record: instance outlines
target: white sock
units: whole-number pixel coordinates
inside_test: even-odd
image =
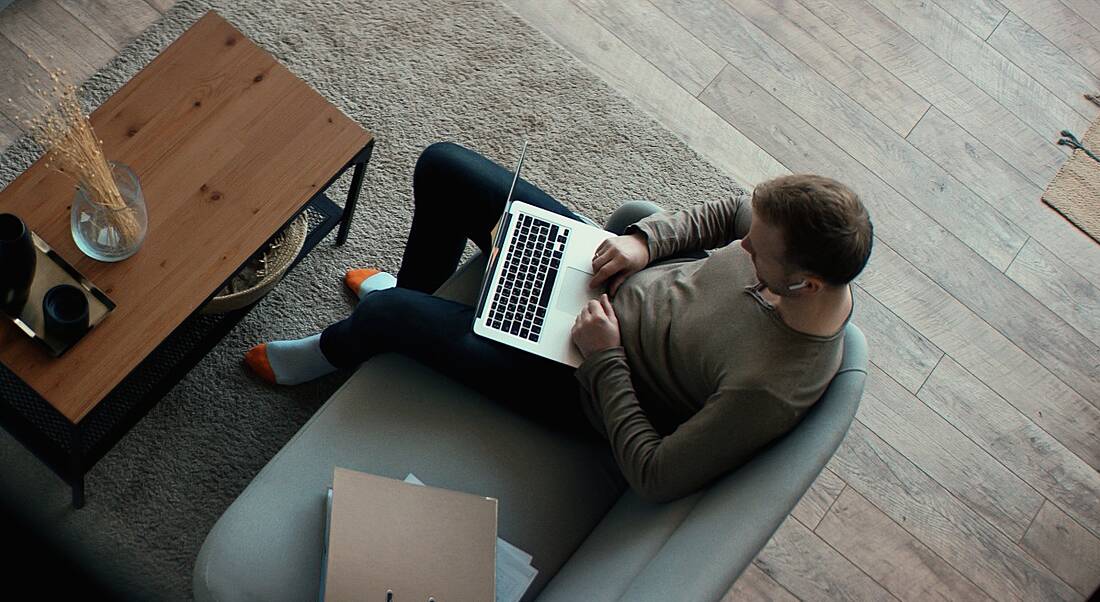
[[[365,279],[360,285],[357,295],[360,300],[364,298],[369,293],[396,287],[397,279],[391,274],[387,272],[380,272]]]
[[[325,357],[320,348],[320,333],[306,338],[295,340],[268,342],[266,349],[266,354],[277,383],[284,385],[295,385],[315,379],[330,373],[336,370]]]

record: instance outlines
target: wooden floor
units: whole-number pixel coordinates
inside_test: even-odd
[[[877,237],[872,262],[858,281],[856,321],[869,337],[873,365],[857,420],[829,467],[730,592],[727,599],[1083,599],[1100,583],[1100,247],[1070,226],[1038,200],[1067,154],[1053,143],[1062,128],[1082,134],[1099,110],[1081,96],[1100,89],[1100,2],[1085,0],[501,0],[746,187],[789,172],[816,172],[842,179],[860,192],[872,213]],[[169,0],[22,0],[0,14],[0,89],[20,106],[30,52],[52,54],[80,78],[94,71],[171,4]],[[17,134],[12,105],[0,106],[0,148]]]

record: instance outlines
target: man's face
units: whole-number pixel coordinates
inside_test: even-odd
[[[760,218],[754,211],[749,232],[741,241],[741,245],[751,256],[759,282],[763,284],[773,293],[780,296],[790,296],[794,294],[787,288],[792,284],[791,275],[788,271],[784,259],[784,244],[782,232],[776,227]]]

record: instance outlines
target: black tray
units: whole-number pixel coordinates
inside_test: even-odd
[[[116,306],[102,291],[83,276],[57,253],[42,239],[32,231],[31,235],[37,254],[36,270],[27,302],[19,316],[5,316],[16,324],[22,332],[40,342],[51,356],[58,357],[78,342],[83,335],[75,339],[69,338],[62,340],[49,336],[45,331],[42,305],[45,294],[54,286],[61,284],[70,284],[82,290],[88,300],[89,322],[89,330],[102,321]]]

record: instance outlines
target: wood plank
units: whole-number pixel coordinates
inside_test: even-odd
[[[750,564],[730,589],[719,602],[799,602],[797,598],[781,586],[754,564]]]
[[[49,81],[49,75],[30,60],[22,50],[0,34],[0,88],[3,92],[0,98],[0,114],[21,127],[31,118],[40,113],[42,106],[27,86],[41,87],[37,82]]]
[[[1065,4],[1072,8],[1076,13],[1095,28],[1100,29],[1100,5],[1094,0],[1063,0]]]
[[[1081,18],[1079,14],[1059,0],[1002,0],[1010,9],[1012,13],[1040,33],[1074,60],[1086,68],[1095,76],[1100,76],[1100,31]]]
[[[734,0],[730,2],[739,13],[896,132],[904,137],[930,106],[928,102],[798,3],[790,0]]]
[[[788,518],[782,524],[754,561],[766,574],[797,597],[804,600],[832,599],[877,601],[895,599],[892,595],[794,518]]]
[[[115,51],[53,0],[24,0],[9,6],[0,22],[0,33],[29,56],[35,57],[49,68],[66,70],[74,82],[81,82],[115,57]]]
[[[692,34],[673,22],[646,0],[574,0],[574,3],[641,56],[647,59],[692,95],[698,95],[725,65],[724,59],[697,39]]]
[[[937,4],[980,38],[987,39],[1009,11],[1005,6],[996,0],[936,0]]]
[[[912,393],[916,393],[943,356],[943,351],[883,305],[857,284],[853,287],[854,305],[852,321],[863,330],[872,351],[871,358],[878,366]]]
[[[811,530],[815,529],[847,484],[826,467],[811,485],[791,513],[797,520]]]
[[[905,190],[910,201],[994,265],[1006,267],[1025,240],[1022,232],[906,141],[769,37],[753,27],[736,11],[722,0],[683,4],[673,0],[656,0],[655,4],[721,54],[731,64],[698,98],[724,116],[731,82],[744,79],[733,73],[742,74],[756,86],[768,91],[768,96],[755,99],[756,104],[784,105],[883,180],[898,190]],[[726,119],[741,128],[742,120]]]
[[[1100,411],[1048,370],[956,300],[934,285],[927,277],[886,245],[878,245],[870,263],[859,279],[861,286],[925,336],[1026,416],[1044,429],[1094,468],[1100,469],[1100,447],[1097,442],[1100,431]]]
[[[143,0],[57,0],[58,4],[82,23],[113,49],[119,51],[160,17],[160,13]]]
[[[829,544],[901,600],[991,600],[988,595],[852,488],[846,488],[815,532]]]
[[[567,0],[504,0],[505,4],[527,21],[563,46],[611,86],[653,116],[678,136],[691,148],[742,185],[750,187],[765,180],[789,173],[788,169],[765,152],[711,110]]]
[[[162,14],[166,12],[175,4],[176,0],[146,0],[148,4]]]
[[[938,56],[881,13],[866,3],[843,0],[798,0],[820,18],[886,68],[970,133],[1018,169],[1037,186],[1045,187],[1068,154],[1067,150],[1057,147],[1048,132],[1037,132],[1000,104]]]
[[[0,114],[0,153],[2,153],[22,134],[22,130],[17,125],[2,114]]]
[[[863,424],[970,508],[1000,530],[1012,541],[1018,541],[1043,503],[1043,497],[978,445],[872,364],[869,370],[865,392],[857,415]]]
[[[937,5],[923,0],[865,0],[903,28],[1042,135],[1055,136],[1060,129],[1087,130],[1088,120],[999,53]]]
[[[911,143],[970,187],[1000,211],[1093,284],[1100,285],[1100,246],[1047,205],[1041,202],[1042,188],[1036,186],[1003,159],[933,106],[908,137]]]
[[[1100,476],[1095,469],[1061,444],[1038,424],[1012,407],[1003,397],[997,394],[948,356],[936,369],[917,397],[957,428],[992,454],[1017,475],[1095,534],[1100,537]],[[1100,427],[1094,422],[1084,427],[1091,428],[1094,455]]]
[[[857,420],[840,446],[831,465],[841,478],[889,517],[996,600],[1079,600],[1079,595],[1050,571],[1032,559],[1003,534],[875,435],[870,429]]]
[[[1068,56],[1060,49],[1014,14],[1008,14],[986,42],[1041,84],[1078,113],[1091,120],[1095,118],[1100,108],[1084,97],[1084,93],[1093,93],[1100,89],[1100,79]]]
[[[1100,290],[1070,269],[1049,251],[1033,240],[1029,240],[1005,273],[1093,342],[1100,344]]]
[[[1094,369],[1100,362],[1100,350],[1006,276],[917,209],[896,191],[855,161],[831,141],[761,89],[756,83],[732,67],[727,67],[700,98],[747,134],[753,141],[797,171],[814,172],[840,179],[855,188],[872,214],[878,240],[904,254],[906,263],[920,266],[911,280],[884,281],[881,295],[866,284],[866,276],[858,281],[866,290],[946,352],[952,353],[930,333],[942,329],[942,324],[972,319],[970,312],[939,317],[925,329],[891,304],[908,304],[908,299],[895,298],[888,303],[889,289],[905,288],[918,281],[921,297],[931,294],[946,303],[941,287],[989,323],[970,322],[975,337],[991,324],[1027,353],[1064,380],[1093,403],[1100,404],[1100,372]],[[880,253],[877,249],[871,257],[872,266]],[[1012,365],[1020,363],[1011,349]],[[926,314],[929,310],[922,306],[919,311]],[[1028,389],[1036,381],[1028,379]]]
[[[1021,547],[1029,552],[1083,595],[1088,596],[1094,593],[1100,585],[1100,540],[1048,501],[1040,511],[1031,527],[1021,542]]]

